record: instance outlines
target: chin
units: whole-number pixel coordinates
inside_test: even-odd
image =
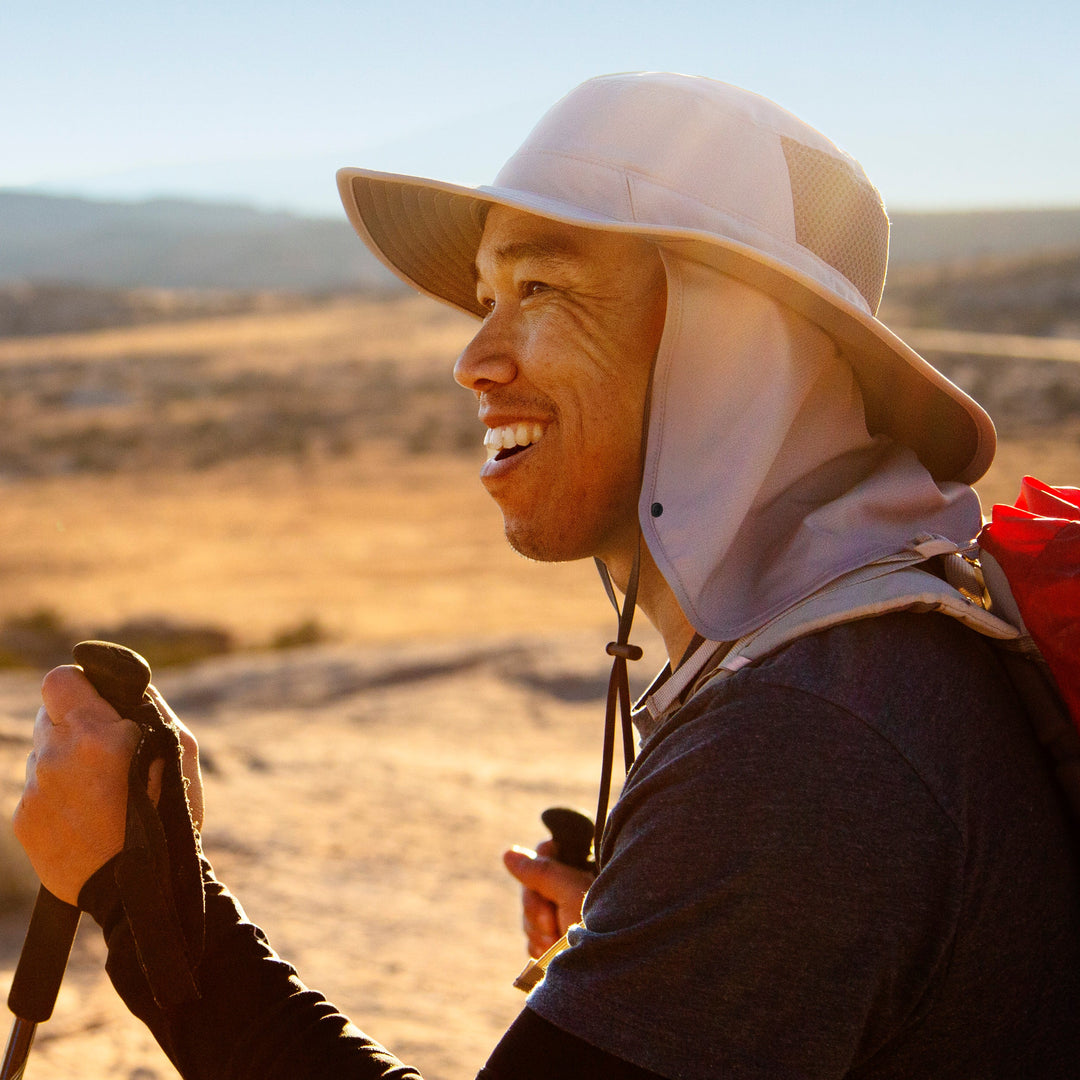
[[[549,563],[575,561],[584,558],[590,557],[590,552],[583,550],[563,536],[554,536],[504,519],[504,532],[507,542],[518,554],[531,561]]]

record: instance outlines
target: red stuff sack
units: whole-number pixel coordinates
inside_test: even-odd
[[[1032,477],[1024,477],[1016,506],[994,505],[991,522],[982,529],[978,541],[980,548],[992,555],[1004,571],[1024,623],[1054,677],[1058,690],[1080,729],[1080,488],[1054,488]]]
[[[991,519],[977,537],[984,574],[995,607],[999,604],[993,588],[991,556],[1003,572],[1025,630],[1039,652],[1036,665],[1002,651],[1006,666],[1024,702],[1037,734],[1054,759],[1055,770],[1080,823],[1080,489],[1051,486],[1029,476],[1024,478],[1015,506],[994,505]]]

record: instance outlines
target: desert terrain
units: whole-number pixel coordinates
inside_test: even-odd
[[[210,860],[283,955],[362,1026],[433,1080],[471,1077],[524,1000],[510,983],[524,961],[516,888],[500,866],[505,845],[541,839],[540,811],[552,804],[594,805],[612,613],[591,565],[539,566],[518,558],[502,542],[499,517],[477,480],[482,434],[469,396],[451,385],[450,366],[472,323],[421,299],[348,297],[305,306],[76,333],[0,338],[0,660],[0,807],[0,987],[10,981],[36,885],[6,825],[20,786],[41,673],[83,636],[110,636],[141,647],[157,668],[156,682],[201,740],[209,813],[203,842]],[[166,1059],[115,998],[102,971],[103,949],[95,927],[83,925],[53,1020],[40,1029],[27,1074],[33,1080],[107,1077],[142,1080],[175,1076]],[[1072,408],[1080,367],[1065,346],[1060,357],[1007,358],[990,384],[1024,406],[1005,418],[999,461],[979,488],[985,505],[1011,500],[1025,470],[1063,484],[1080,479],[1080,431]],[[986,383],[987,364],[955,342],[938,342],[956,378]],[[658,643],[645,627],[640,686],[662,662]]]

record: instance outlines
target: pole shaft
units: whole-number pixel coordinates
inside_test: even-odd
[[[36,1030],[36,1023],[18,1018],[16,1018],[12,1026],[6,1050],[0,1070],[0,1080],[20,1080],[23,1076]]]

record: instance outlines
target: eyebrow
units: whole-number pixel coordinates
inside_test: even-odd
[[[503,264],[516,261],[527,260],[550,263],[580,256],[580,246],[572,241],[552,240],[530,240],[510,241],[496,248],[493,253],[495,261]],[[479,281],[479,267],[474,260],[473,275],[475,280]]]

